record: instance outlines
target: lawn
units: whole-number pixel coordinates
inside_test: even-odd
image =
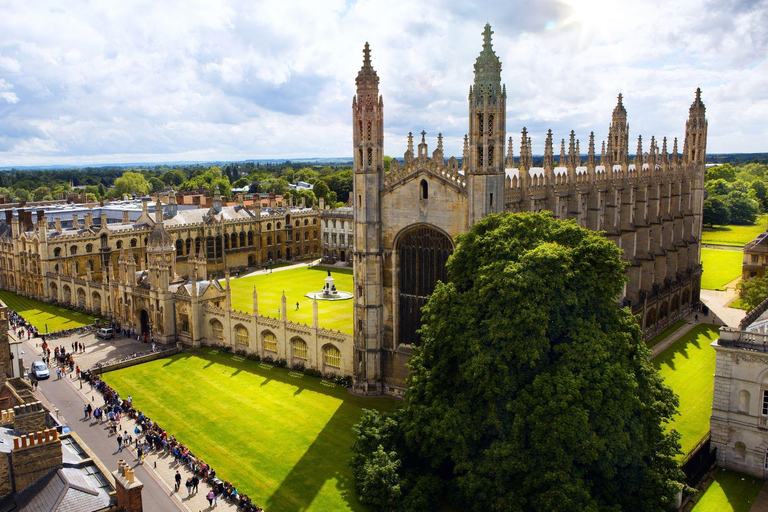
[[[701,254],[703,268],[703,272],[701,286],[705,289],[720,290],[724,289],[725,285],[741,276],[742,270],[743,253],[737,250],[715,249],[702,249]]]
[[[685,320],[679,320],[646,342],[647,348],[652,348],[659,343],[665,339],[669,336],[687,323]]]
[[[679,396],[679,415],[668,425],[668,429],[675,428],[681,435],[680,441],[683,453],[679,458],[682,459],[709,431],[709,421],[712,406],[715,364],[715,350],[709,345],[720,336],[718,325],[702,324],[696,326],[685,334],[676,342],[653,358],[652,362],[668,386]]]
[[[717,472],[715,479],[694,506],[691,512],[748,512],[755,500],[765,481],[746,475],[722,469]]]
[[[399,402],[389,398],[365,398],[350,394],[343,387],[298,373],[206,349],[200,349],[105,374],[104,379],[124,396],[131,395],[135,406],[174,435],[197,455],[215,468],[219,477],[230,482],[269,512],[366,510],[358,501],[352,475],[347,465],[354,436],[351,428],[360,418],[363,407],[392,411]]]
[[[290,321],[312,325],[313,317],[313,301],[304,295],[309,292],[322,290],[328,269],[321,267],[304,267],[287,270],[281,270],[266,274],[261,272],[255,275],[230,280],[233,309],[252,313],[252,294],[255,285],[258,295],[258,308],[261,315],[280,318],[281,297],[284,290],[287,298],[287,317]],[[319,319],[319,326],[353,334],[353,299],[339,301],[318,301]],[[331,269],[337,290],[353,292],[353,278],[351,269]],[[298,301],[299,308],[295,309]]]
[[[42,333],[51,332],[79,327],[95,323],[96,318],[90,315],[20,296],[7,291],[0,291],[0,298],[8,307],[21,315]]]
[[[705,244],[742,246],[751,241],[759,234],[766,231],[766,223],[768,219],[768,214],[759,215],[755,224],[748,226],[744,226],[730,225],[711,228],[704,227],[702,234],[702,242]]]

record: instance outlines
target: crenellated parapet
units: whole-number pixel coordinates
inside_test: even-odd
[[[389,172],[385,176],[383,182],[383,189],[392,188],[421,172],[425,172],[441,179],[451,185],[463,190],[466,186],[466,180],[464,174],[460,171],[458,159],[453,157],[445,161],[442,148],[442,134],[438,134],[438,146],[431,156],[428,155],[428,150],[425,138],[426,133],[422,131],[422,140],[419,146],[418,154],[414,157],[413,148],[413,135],[409,132],[408,141],[409,148],[404,155],[404,162],[402,166],[396,159],[391,160]]]

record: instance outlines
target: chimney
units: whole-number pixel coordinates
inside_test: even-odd
[[[38,431],[46,428],[46,412],[40,401],[28,403],[14,407],[14,413],[13,424],[14,430],[24,433],[29,433]]]
[[[117,502],[117,508],[122,511],[129,512],[143,512],[142,495],[143,484],[135,477],[134,470],[122,459],[118,461],[118,469],[112,473],[115,483]]]
[[[125,224],[130,224],[130,218],[129,213],[127,210],[123,210],[122,215],[122,223]]]
[[[12,223],[13,216],[13,212],[11,209],[6,209],[5,212],[5,214],[6,223],[9,227]]]
[[[47,221],[46,220],[45,215],[45,211],[41,209],[38,209],[37,212],[37,221],[38,223]]]
[[[319,199],[319,209],[322,210],[325,208],[325,201],[324,197],[321,196]]]
[[[100,215],[100,227],[104,227],[107,226],[108,223],[107,214],[103,212]]]
[[[56,217],[54,220],[56,232],[61,233],[62,229],[61,223],[61,219],[60,217]]]
[[[79,229],[79,219],[77,214],[72,214],[72,225],[73,229]]]
[[[85,215],[84,226],[85,229],[89,229],[92,227],[93,223],[93,214],[90,212]]]
[[[62,447],[56,429],[49,429],[13,438],[14,445],[10,454],[14,488],[16,493],[21,493],[50,472],[62,466]]]

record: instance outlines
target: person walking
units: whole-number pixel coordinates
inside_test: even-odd
[[[191,496],[192,490],[192,481],[191,477],[187,479],[186,484],[185,484],[188,491],[188,496]]]
[[[193,490],[195,494],[198,492],[198,488],[200,480],[199,479],[197,475],[196,475],[192,477],[192,480]]]
[[[175,491],[178,492],[180,488],[181,482],[181,476],[178,470],[177,469],[175,476]]]
[[[123,439],[122,434],[118,433],[117,438],[118,448],[118,452],[122,452],[123,448]]]
[[[89,404],[85,404],[87,405],[84,405],[84,419],[88,419],[89,417]]]
[[[209,502],[209,506],[213,507],[213,502],[215,497],[215,493],[211,489],[207,495],[207,499]]]

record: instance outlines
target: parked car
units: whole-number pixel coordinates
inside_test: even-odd
[[[103,328],[99,330],[98,330],[95,336],[105,339],[113,339],[114,337],[114,330],[111,328]]]
[[[50,374],[49,370],[45,363],[41,359],[32,363],[31,368],[31,372],[37,380],[41,380],[49,378]]]

